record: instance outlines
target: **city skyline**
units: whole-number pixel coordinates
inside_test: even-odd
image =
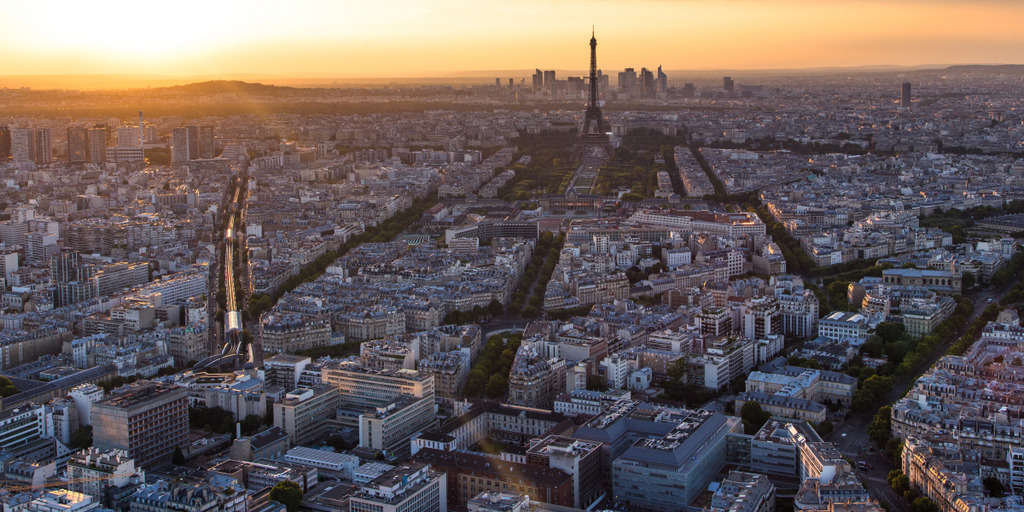
[[[1024,17],[1024,5],[1002,0],[923,2],[919,0],[810,2],[802,0],[707,0],[622,2],[573,0],[477,5],[459,1],[429,3],[398,0],[365,4],[311,1],[281,6],[265,2],[179,3],[172,9],[125,2],[104,2],[101,7],[70,4],[51,10],[24,1],[6,1],[0,27],[8,36],[0,46],[6,58],[4,75],[116,75],[211,76],[223,75],[340,78],[439,77],[492,70],[545,69],[585,69],[585,46],[580,42],[593,24],[602,43],[602,68],[611,70],[640,65],[662,66],[666,69],[789,69],[835,67],[1024,63],[1024,35],[1015,30],[1014,21]]]

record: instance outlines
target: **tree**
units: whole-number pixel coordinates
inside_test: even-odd
[[[254,415],[249,415],[241,421],[241,429],[243,435],[250,435],[255,434],[263,423],[264,418],[262,416]]]
[[[910,505],[911,512],[939,512],[940,509],[936,503],[927,497],[922,496],[915,499]]]
[[[877,407],[887,394],[892,391],[894,381],[892,377],[886,376],[874,375],[865,380],[863,384],[855,393],[851,405],[854,412],[862,412],[869,411]]]
[[[496,299],[492,299],[488,305],[488,311],[491,316],[499,316],[504,313],[504,309],[501,303]]]
[[[172,456],[172,463],[176,465],[183,465],[186,460],[184,455],[180,447],[176,447]]]
[[[891,406],[883,406],[876,414],[866,429],[869,438],[880,448],[884,448],[891,436]]]
[[[494,399],[502,398],[505,394],[507,389],[507,381],[506,377],[500,374],[493,374],[488,380],[485,393],[488,397]]]
[[[747,434],[755,434],[771,417],[771,413],[764,411],[758,402],[748,401],[741,408],[741,416]]]
[[[995,477],[987,477],[983,479],[983,484],[985,488],[989,493],[989,495],[995,498],[1002,498],[1005,494],[1005,486]]]
[[[962,289],[965,291],[971,290],[975,285],[977,281],[975,274],[968,272],[964,272],[962,275]]]
[[[910,485],[908,477],[900,470],[891,470],[888,476],[888,481],[891,487],[896,493],[901,495],[910,489]]]
[[[816,430],[820,436],[824,436],[832,432],[834,428],[833,424],[827,419],[816,425]]]
[[[905,327],[902,323],[894,322],[882,322],[877,325],[876,332],[886,343],[893,343],[899,340],[899,339],[905,331]]]
[[[476,368],[472,368],[468,374],[466,384],[464,388],[464,395],[468,397],[474,397],[479,395],[484,389],[488,382],[488,378],[485,372]]]
[[[349,444],[345,440],[342,436],[338,435],[330,435],[326,440],[326,445],[333,447],[335,450],[340,451],[346,450],[350,448]]]
[[[601,391],[607,391],[609,386],[605,377],[598,375],[589,375],[587,379],[587,384],[586,386],[588,390]]]
[[[273,487],[269,495],[270,499],[278,502],[286,506],[288,512],[297,512],[301,504],[304,494],[300,486],[296,483],[289,480],[285,480],[278,483]]]
[[[80,449],[86,448],[92,445],[92,425],[88,426],[79,427],[72,435],[71,442],[73,448]]]
[[[0,376],[0,397],[6,398],[18,393],[18,389],[14,385],[7,377]]]

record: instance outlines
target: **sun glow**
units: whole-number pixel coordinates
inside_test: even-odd
[[[521,0],[514,2],[481,2],[477,0],[180,0],[173,2],[144,2],[136,0],[58,1],[0,0],[0,75],[150,73],[172,75],[220,74],[387,77],[432,76],[465,71],[585,68],[590,26],[596,24],[601,65],[607,69],[662,65],[666,69],[766,69],[835,66],[1024,62],[1024,34],[1015,27],[1024,16],[1024,3],[1005,0],[656,0]]]

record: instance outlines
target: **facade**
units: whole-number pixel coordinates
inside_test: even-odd
[[[190,325],[173,328],[169,330],[167,343],[168,347],[168,355],[173,356],[176,362],[185,363],[192,361],[199,361],[211,355],[209,335],[204,322]]]
[[[775,512],[775,487],[765,475],[734,470],[729,473],[713,496],[710,509],[711,512]]]
[[[291,439],[287,432],[277,426],[273,426],[250,436],[241,437],[234,440],[229,452],[231,458],[235,460],[252,461],[263,459],[277,459],[283,456],[291,446]]]
[[[188,390],[183,387],[144,381],[123,387],[93,405],[92,416],[94,446],[101,450],[119,449],[125,451],[139,466],[148,467],[169,461],[175,449],[186,444],[188,433]]]
[[[331,327],[330,320],[325,317],[313,317],[295,314],[285,314],[267,313],[262,316],[260,323],[260,340],[265,353],[292,353],[297,351],[330,345],[331,341]]]
[[[905,286],[922,286],[937,293],[951,295],[960,293],[962,289],[962,274],[958,271],[927,269],[902,269],[888,269],[883,271],[882,280],[885,284]]]
[[[446,474],[448,503],[451,508],[463,509],[472,498],[482,491],[508,490],[525,494],[537,501],[570,507],[573,502],[573,484],[572,477],[560,469],[532,466],[524,463],[504,460],[498,457],[472,452],[443,451],[431,448],[419,450],[412,459]]]
[[[310,364],[312,360],[308,357],[285,354],[276,354],[264,359],[264,373],[267,386],[280,386],[287,392],[292,390],[299,386],[299,378],[306,366]]]
[[[432,375],[414,370],[370,370],[352,362],[331,362],[321,368],[322,382],[339,390],[340,400],[345,405],[367,408],[388,407],[397,397],[406,396],[421,398],[434,395],[434,380]]]
[[[534,345],[523,344],[518,350],[509,377],[508,384],[509,390],[508,403],[515,405],[549,409],[553,406],[555,398],[566,391],[566,382],[567,366],[565,360],[558,358],[549,358],[542,356]]]
[[[144,481],[144,472],[136,469],[133,459],[129,458],[125,452],[119,450],[103,451],[90,447],[72,455],[67,466],[67,475],[70,482],[68,486],[69,490],[90,496],[105,507],[121,510],[128,507],[131,495]]]
[[[590,508],[603,494],[601,453],[600,444],[593,442],[589,442],[562,436],[551,435],[535,441],[526,453],[527,465],[561,470],[572,477],[573,497],[572,507],[582,509]]]
[[[447,483],[445,474],[434,470],[428,465],[412,462],[397,467],[361,486],[359,492],[351,497],[349,503],[351,512],[446,512],[448,508]]]
[[[470,356],[465,352],[457,351],[434,354],[419,361],[419,371],[431,374],[434,378],[435,394],[438,398],[450,400],[458,399],[467,379],[470,368]]]
[[[436,412],[432,395],[422,398],[402,397],[385,407],[376,409],[376,411],[359,415],[359,434],[361,447],[383,452],[389,458],[408,456],[410,452],[410,436],[436,425]]]
[[[229,383],[224,383],[205,390],[205,399],[207,407],[219,407],[232,413],[238,422],[250,416],[265,417],[267,410],[267,398],[264,388],[264,381],[254,376],[245,375]]]
[[[726,462],[728,434],[743,431],[740,419],[702,410],[692,411],[659,407],[639,402],[624,400],[577,429],[572,437],[601,443],[606,469],[610,468],[610,474],[604,475],[611,480],[614,498],[629,505],[654,510],[672,511],[691,502],[703,491]]]
[[[28,405],[17,409],[8,409],[0,412],[0,450],[6,450],[25,445],[35,440],[45,436],[48,430],[45,409],[44,405]]]
[[[753,340],[745,337],[732,337],[718,339],[705,348],[704,381],[704,386],[710,389],[719,389],[727,385],[735,379],[748,373],[754,366],[756,358],[756,352]]]
[[[751,470],[760,474],[786,476],[795,478],[801,476],[801,449],[805,443],[822,443],[821,439],[809,424],[801,421],[787,422],[776,420],[769,420],[754,436],[750,443],[750,450]]]
[[[287,451],[283,457],[284,461],[294,464],[317,468],[318,474],[342,479],[351,480],[355,469],[359,467],[360,459],[354,455],[304,447],[296,447]]]
[[[867,337],[868,319],[859,313],[853,313],[837,311],[821,319],[818,324],[818,336],[827,338],[838,341],[848,340],[856,344],[863,342]]]
[[[335,417],[335,412],[341,401],[338,389],[327,385],[320,385],[311,389],[299,388],[287,394],[282,401],[274,403],[274,425],[286,432],[289,436],[293,445],[305,444],[323,435],[327,422]]]

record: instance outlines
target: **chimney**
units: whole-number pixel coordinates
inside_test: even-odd
[[[242,437],[241,432],[241,424],[240,422],[236,422],[236,439]]]

